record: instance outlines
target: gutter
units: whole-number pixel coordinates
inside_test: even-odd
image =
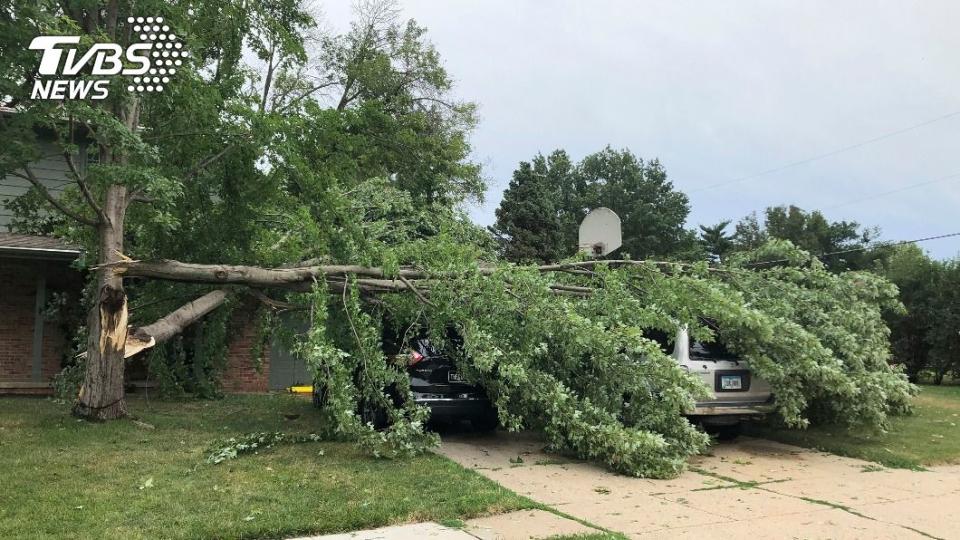
[[[16,258],[39,259],[46,259],[72,261],[78,257],[82,251],[74,249],[29,248],[23,247],[0,246],[0,256],[7,256]]]

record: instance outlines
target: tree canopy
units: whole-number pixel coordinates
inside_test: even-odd
[[[688,260],[698,252],[695,234],[683,227],[690,210],[687,196],[674,188],[659,160],[646,162],[627,150],[607,148],[587,156],[574,166],[565,151],[558,150],[546,157],[538,155],[530,162],[521,162],[496,213],[498,219],[491,229],[500,241],[504,257],[512,261],[551,261],[571,256],[576,250],[579,224],[590,209],[608,207],[620,216],[622,223],[623,245],[619,251],[636,258],[656,257]]]
[[[729,252],[733,250],[735,246],[733,236],[726,232],[726,230],[732,220],[724,220],[712,226],[699,225],[700,230],[699,239],[704,250],[712,260],[719,262],[723,261]]]
[[[876,229],[862,228],[859,223],[851,221],[828,221],[819,210],[807,211],[795,206],[784,206],[768,207],[764,213],[764,222],[760,223],[755,213],[747,216],[737,223],[735,229],[733,249],[742,250],[754,250],[770,239],[788,240],[797,246],[815,255],[827,255],[822,259],[828,268],[836,270],[857,270],[870,268],[877,254],[867,249],[880,233]]]
[[[236,3],[224,0],[190,8],[156,1],[136,5],[136,13],[109,3],[18,3],[4,23],[5,50],[28,52],[4,57],[9,104],[17,113],[3,118],[2,172],[29,177],[49,131],[56,147],[76,167],[60,199],[45,196],[42,184],[10,204],[17,216],[14,227],[23,232],[54,233],[86,247],[85,267],[111,261],[118,251],[136,259],[171,258],[205,262],[288,265],[314,257],[362,262],[382,242],[391,243],[389,227],[375,231],[367,224],[391,209],[379,206],[377,189],[398,189],[409,196],[416,211],[390,216],[397,220],[414,220],[422,211],[450,215],[461,201],[482,196],[479,167],[468,160],[467,136],[474,123],[474,105],[451,98],[451,82],[422,26],[400,19],[393,3],[363,2],[350,29],[342,35],[319,32],[314,17],[301,2]],[[105,102],[29,100],[31,77],[15,75],[37,63],[37,55],[26,47],[37,34],[83,34],[82,50],[97,42],[129,43],[131,28],[127,15],[161,15],[191,53],[162,93],[130,93],[118,80]],[[230,308],[206,316],[197,332],[205,346],[192,339],[154,352],[150,364],[165,381],[202,395],[215,395]],[[148,324],[190,298],[208,290],[167,282],[127,282],[132,303],[131,323]],[[113,186],[126,193],[113,207],[121,212],[110,219],[98,217]],[[101,295],[101,286],[91,285],[87,300],[92,307]],[[123,243],[104,246],[105,229]],[[233,294],[224,300],[228,308],[240,305]],[[424,223],[422,234],[437,233]]]
[[[960,334],[957,330],[960,326],[960,263],[957,259],[945,261],[933,260],[915,245],[903,245],[895,248],[883,262],[882,273],[899,288],[900,297],[906,308],[904,312],[892,312],[887,315],[892,332],[891,342],[896,360],[904,365],[908,376],[915,381],[923,374],[928,374],[934,383],[940,384],[948,373],[960,378]]]

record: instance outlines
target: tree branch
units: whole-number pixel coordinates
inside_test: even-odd
[[[276,67],[273,62],[276,54],[276,44],[271,41],[270,55],[268,61],[267,73],[266,75],[262,97],[259,108],[259,113],[265,113],[267,102]]]
[[[26,174],[21,174],[14,171],[9,174],[19,177],[28,181],[41,193],[47,201],[65,215],[82,224],[94,227],[99,225],[98,221],[91,219],[69,209],[55,197],[48,190],[34,174],[27,164],[22,167]]]
[[[427,101],[437,103],[444,106],[449,109],[454,109],[455,105],[444,100],[427,96],[422,96],[411,99],[416,103],[422,101]]]
[[[408,289],[423,303],[427,305],[433,307],[437,307],[432,303],[406,278],[398,274],[398,279],[405,284]]]
[[[221,289],[210,292],[184,305],[153,323],[139,328],[134,333],[146,334],[156,339],[159,344],[175,335],[200,318],[221,305],[229,298],[229,292]]]
[[[127,203],[134,202],[153,203],[157,200],[148,196],[139,190],[132,193],[127,199]]]
[[[232,149],[234,144],[228,145],[219,152],[202,160],[192,169],[185,175],[185,180],[190,180],[208,166],[221,158]]]
[[[179,334],[189,326],[221,305],[230,297],[227,290],[215,290],[191,301],[151,324],[128,330],[124,350],[124,358],[130,358],[138,353],[162,343]],[[87,352],[85,351],[76,356],[80,358],[86,357]]]
[[[316,85],[292,99],[276,111],[281,113],[286,111],[304,99],[321,89],[339,84],[339,81],[327,81],[327,82]]]
[[[120,260],[100,265],[97,269],[110,268],[116,276],[145,277],[183,282],[225,285],[232,284],[263,288],[276,288],[303,292],[311,290],[322,279],[328,291],[340,293],[348,286],[348,275],[359,276],[353,280],[357,287],[366,292],[377,293],[388,293],[410,291],[429,304],[423,289],[428,289],[440,279],[454,277],[454,273],[432,275],[414,268],[401,268],[394,274],[387,274],[382,268],[351,265],[323,265],[287,268],[266,268],[251,266],[195,264],[170,260],[150,261],[137,261],[121,256]],[[592,293],[594,289],[570,285],[555,284],[547,286],[553,294],[582,297]],[[479,274],[488,276],[494,274],[499,268],[489,266],[478,268]]]
[[[259,290],[253,289],[248,291],[248,293],[262,303],[268,306],[275,311],[296,311],[309,309],[308,307],[278,300],[271,298]]]
[[[97,203],[89,189],[84,177],[80,173],[70,153],[64,151],[63,156],[81,192],[89,206],[94,210],[98,217],[100,222],[106,222],[106,217],[100,205]]]

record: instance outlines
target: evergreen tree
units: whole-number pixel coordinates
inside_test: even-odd
[[[564,196],[571,197],[560,188],[570,176],[570,161],[564,152],[558,151],[547,157],[538,154],[531,162],[521,162],[512,179],[499,208],[496,212],[497,220],[491,230],[499,240],[503,256],[510,261],[521,262],[546,262],[560,259],[572,254],[576,243],[570,244],[569,231],[565,231],[562,224],[569,220],[568,213],[560,211]]]
[[[732,220],[724,220],[715,225],[711,226],[700,225],[700,242],[710,258],[716,262],[722,262],[733,247],[733,236],[729,235],[725,230]]]

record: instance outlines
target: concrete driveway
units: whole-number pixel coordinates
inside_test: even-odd
[[[960,466],[941,467],[929,472],[883,469],[874,464],[757,439],[745,438],[713,447],[710,454],[692,459],[689,470],[675,480],[636,479],[617,475],[592,464],[562,459],[542,453],[543,443],[530,435],[500,433],[489,436],[461,434],[445,436],[439,452],[516,492],[598,526],[636,538],[689,538],[697,540],[743,538],[819,538],[842,539],[885,538],[921,539],[925,538],[960,539]]]

